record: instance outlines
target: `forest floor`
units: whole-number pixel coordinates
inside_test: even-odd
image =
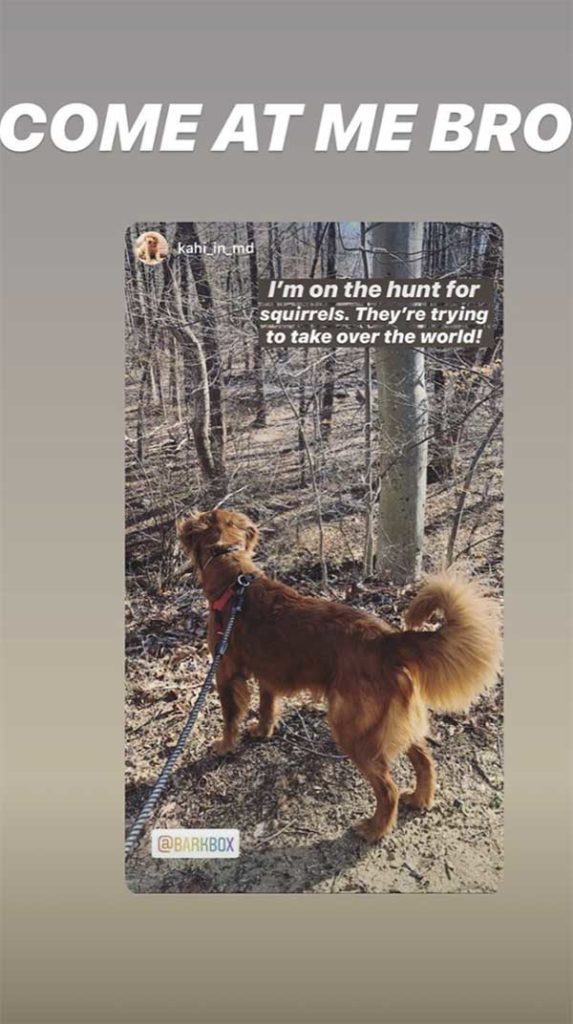
[[[324,707],[309,704],[305,696],[285,702],[282,722],[270,742],[243,739],[235,754],[221,758],[210,751],[220,732],[221,714],[216,694],[212,691],[154,820],[154,827],[239,828],[242,854],[235,860],[156,860],[150,856],[148,831],[127,866],[127,885],[136,892],[487,892],[498,889],[503,865],[503,689],[500,681],[466,714],[433,716],[430,742],[439,778],[435,808],[424,813],[401,807],[395,831],[371,847],[356,838],[349,826],[372,811],[371,789],[330,738]],[[147,585],[149,567],[173,553],[172,511],[183,506],[192,487],[179,465],[175,431],[158,431],[154,459],[161,468],[162,487],[176,498],[167,505],[145,479],[128,459],[128,582],[126,640],[126,823],[133,821],[177,737],[208,670],[205,599],[190,577],[175,586],[164,571],[157,586]],[[304,493],[299,486],[294,434],[285,437],[286,411],[278,403],[266,429],[232,436],[228,447],[237,499],[226,503],[254,515],[264,529],[259,563],[269,573],[307,593],[321,594],[316,527],[308,484]],[[358,414],[351,395],[337,402],[335,470],[325,469],[323,508],[330,597],[361,607],[397,624],[414,591],[396,587],[391,580],[360,580],[363,513],[356,466],[357,443],[350,426]],[[469,549],[463,563],[502,600],[501,445],[493,445],[484,457],[473,486],[458,541],[459,550]],[[431,484],[428,492],[425,569],[437,568],[443,556],[457,494],[454,485]],[[400,789],[412,784],[409,762],[400,757],[392,771]],[[153,522],[164,523],[166,507],[171,519],[166,533],[154,529]],[[251,718],[257,711],[254,691]]]

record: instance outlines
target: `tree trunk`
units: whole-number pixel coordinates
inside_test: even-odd
[[[274,250],[276,274],[278,278],[282,278],[282,243],[278,223],[274,223]]]
[[[181,290],[173,272],[170,291],[173,302],[173,320],[176,333],[181,345],[184,369],[184,386],[185,404],[188,410],[192,410],[192,430],[201,472],[203,479],[218,490],[224,490],[224,478],[213,456],[211,445],[211,417],[210,392],[206,359],[202,344],[186,320]]]
[[[377,549],[377,573],[389,572],[395,582],[402,583],[416,579],[421,572],[423,548],[427,461],[428,409],[424,375],[424,352],[405,346],[380,346],[375,350],[378,380],[380,448],[380,489]],[[391,277],[399,279],[420,276],[423,244],[423,225],[415,223],[374,224],[369,235],[373,252],[372,269],[374,277]]]
[[[131,230],[129,243],[126,248],[126,268],[128,272],[127,278],[132,296],[132,322],[137,341],[137,348],[140,362],[142,367],[138,397],[136,452],[140,465],[144,465],[146,453],[145,443],[146,437],[146,417],[145,412],[146,394],[149,382],[150,364],[152,353],[152,335],[151,330],[152,312],[149,307],[149,298],[145,285],[141,263],[134,256],[134,245],[139,232],[135,225]]]
[[[304,429],[308,403],[306,393],[306,380],[309,357],[309,350],[307,345],[303,353],[303,364],[305,371],[299,375],[299,390],[298,403],[299,419],[298,442],[300,473],[300,487],[306,486],[304,434]],[[327,227],[320,222],[316,222],[314,226],[314,252],[308,276],[314,279],[316,272]]]
[[[322,398],[321,411],[321,421],[323,440],[328,441],[331,432],[332,424],[336,368],[336,349],[334,345],[329,352],[325,366],[325,380]],[[336,222],[329,222],[326,237],[326,277],[332,279],[336,278]]]
[[[432,441],[429,447],[428,457],[427,480],[430,483],[446,480],[452,473],[453,447],[448,444],[446,436],[447,380],[445,369],[449,355],[445,351],[430,364],[428,384],[432,389]],[[425,277],[439,277],[449,269],[447,263],[448,246],[447,241],[447,225],[431,222],[425,225],[424,242],[424,258],[422,271]]]
[[[169,391],[171,407],[175,409],[176,422],[180,423],[183,418],[181,403],[181,393],[179,377],[179,354],[176,335],[174,333],[171,343],[172,345],[170,357],[170,370]]]
[[[263,349],[259,339],[257,323],[258,315],[258,274],[256,244],[253,222],[247,222],[246,226],[248,243],[250,248],[249,255],[251,298],[251,307],[254,332],[255,332],[254,345],[255,400],[256,407],[254,427],[266,427],[265,373]]]
[[[374,515],[375,499],[373,483],[373,407],[372,384],[372,351],[370,346],[366,346],[364,357],[364,438],[365,502],[366,508],[365,537],[363,559],[363,573],[365,577],[371,576],[374,568]],[[360,242],[363,276],[367,280],[370,276],[368,257],[366,245],[366,223],[360,222]]]
[[[219,473],[223,473],[224,461],[225,435],[222,370],[217,334],[215,311],[211,287],[207,270],[201,249],[201,242],[195,223],[191,222],[184,226],[185,242],[193,246],[193,251],[187,256],[202,316],[202,335],[210,393],[211,419],[211,438],[213,457],[218,467]]]

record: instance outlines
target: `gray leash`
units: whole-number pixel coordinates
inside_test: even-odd
[[[235,620],[243,605],[246,590],[255,576],[243,574],[239,576],[235,585],[235,591],[228,621],[217,645],[210,669],[178,739],[139,814],[127,834],[125,842],[125,854],[126,858],[132,854],[166,787],[172,773],[174,766],[186,744],[198,717],[219,664],[226,651]]]

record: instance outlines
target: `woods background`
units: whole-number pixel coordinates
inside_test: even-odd
[[[126,446],[127,746],[128,818],[138,808],[182,722],[207,665],[204,603],[192,579],[177,585],[173,574],[182,561],[175,544],[174,520],[187,510],[222,504],[247,512],[262,528],[259,560],[267,572],[303,590],[359,605],[398,624],[420,572],[456,563],[482,578],[502,600],[503,248],[497,225],[473,223],[378,224],[368,223],[161,224],[141,222],[126,234]],[[359,889],[493,889],[501,866],[501,687],[484,697],[469,715],[435,718],[435,740],[442,797],[431,829],[412,814],[407,859],[388,858],[407,839],[400,827],[382,850],[357,853],[349,840],[336,838],[368,794],[330,742],[320,711],[300,704],[287,716],[276,743],[241,754],[232,769],[207,753],[218,710],[211,704],[156,824],[240,827],[249,856],[230,866],[168,867],[142,853],[129,882],[137,890],[212,891]],[[494,346],[467,350],[356,349],[263,351],[258,342],[257,311],[259,277],[492,277],[495,285]],[[132,246],[143,230],[159,230],[171,244],[172,256],[156,268],[137,261]],[[316,801],[297,778],[307,771],[318,779]],[[467,789],[480,810],[468,821],[463,794]],[[172,255],[179,242],[192,246],[190,255]],[[207,255],[203,247],[225,246],[226,254]],[[297,822],[284,819],[296,805]]]

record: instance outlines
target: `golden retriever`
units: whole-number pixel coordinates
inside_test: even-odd
[[[259,738],[270,739],[279,717],[281,698],[302,690],[327,699],[329,724],[335,740],[369,782],[377,801],[373,816],[355,826],[360,836],[372,842],[389,832],[396,820],[399,799],[416,808],[431,808],[435,793],[435,768],[425,740],[428,728],[427,707],[439,710],[464,710],[496,677],[501,647],[497,608],[475,583],[444,572],[428,579],[406,613],[406,630],[396,629],[372,615],[332,601],[302,595],[283,583],[268,578],[252,560],[259,533],[253,522],[241,512],[220,509],[192,515],[178,523],[178,540],[197,573],[210,607],[208,641],[212,653],[230,612],[233,589],[239,574],[255,574],[215,677],[223,714],[224,732],[215,749],[222,755],[234,750],[249,703],[248,678],[256,679],[260,693],[259,717],[251,732]],[[390,772],[392,761],[403,751],[408,756],[417,777],[413,791],[400,794]],[[445,619],[439,629],[419,629],[439,610]]]

